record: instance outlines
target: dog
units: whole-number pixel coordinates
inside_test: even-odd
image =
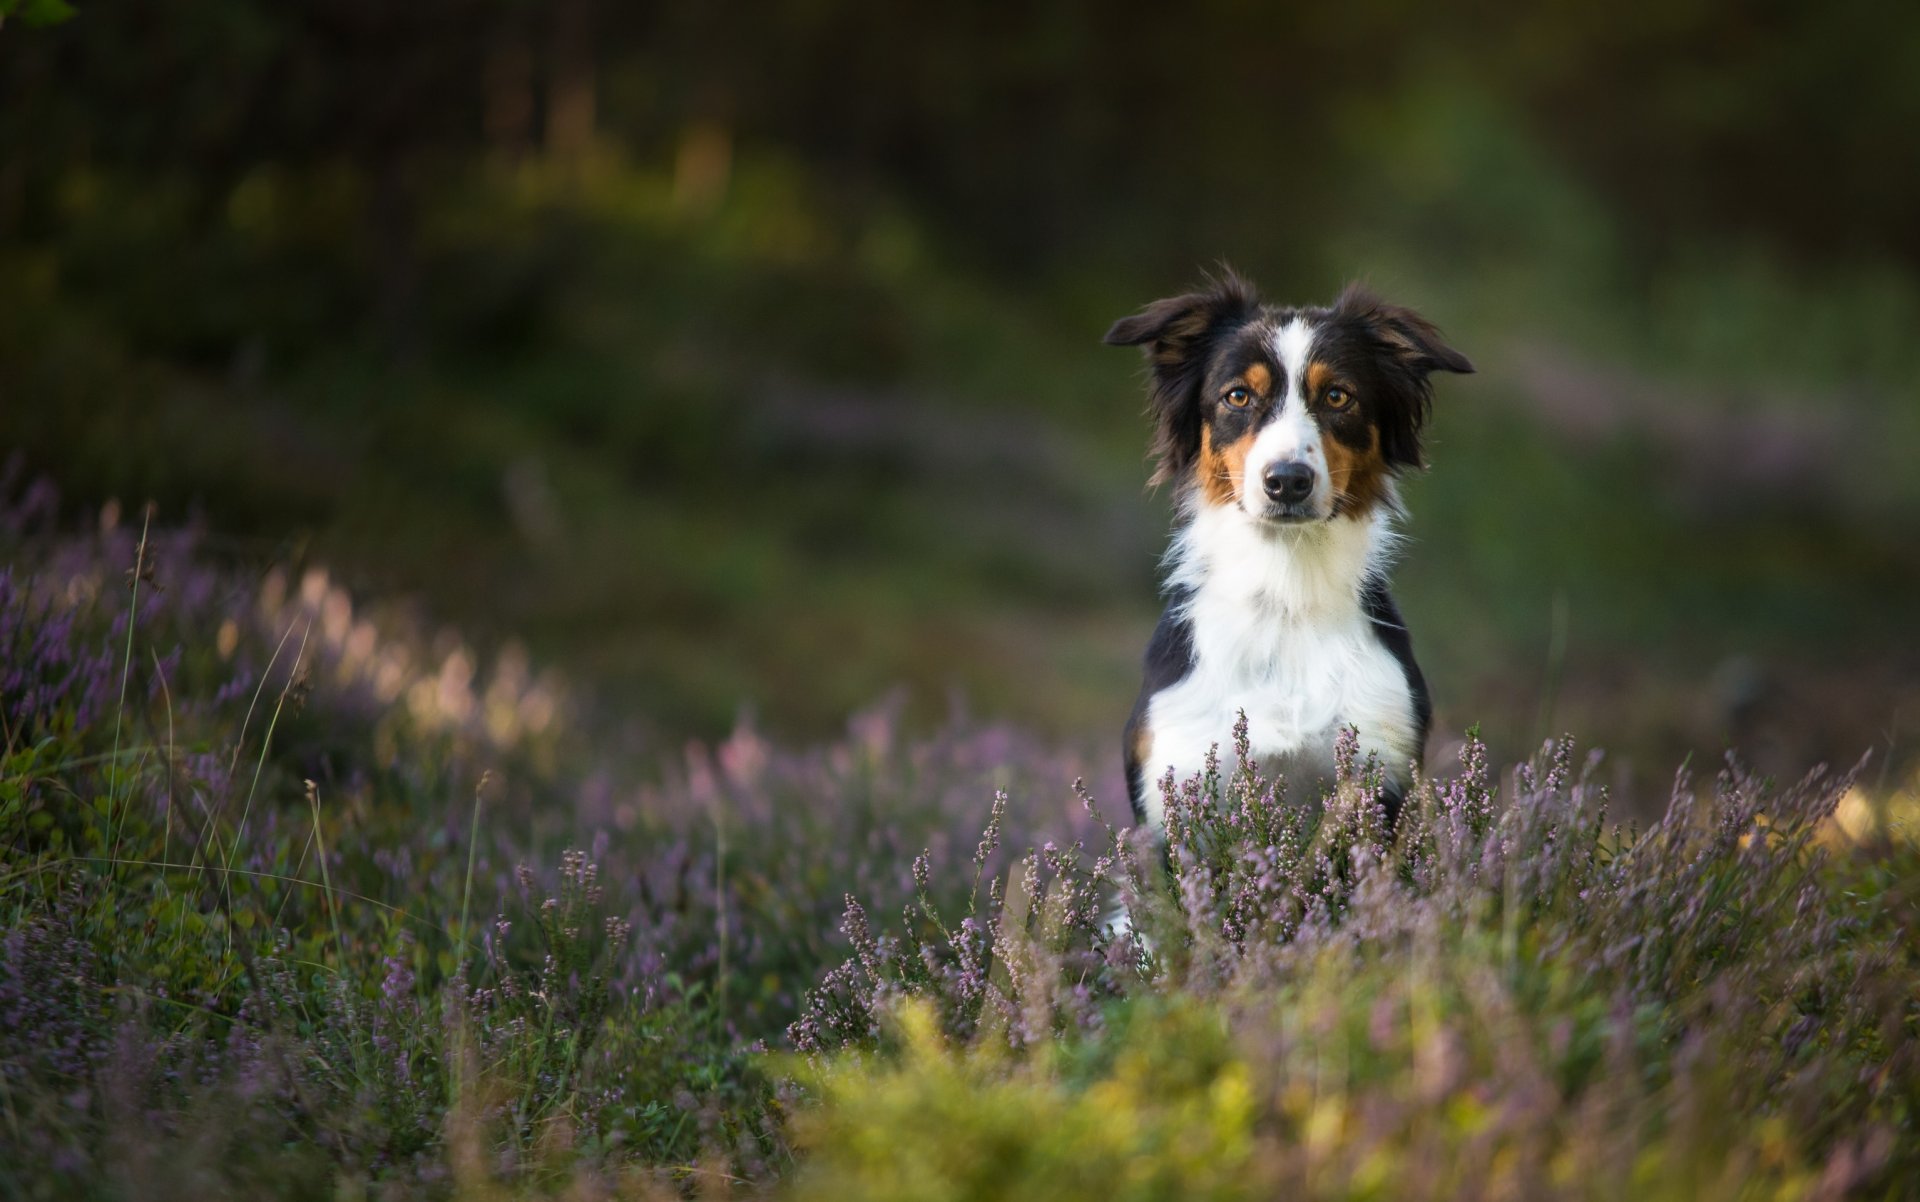
[[[1475,370],[1426,318],[1350,285],[1330,307],[1286,308],[1263,303],[1249,283],[1229,271],[1199,291],[1158,301],[1112,325],[1106,344],[1147,348],[1156,483],[1172,483],[1177,521],[1165,561],[1167,605],[1144,655],[1144,682],[1124,732],[1125,769],[1135,822],[1164,834],[1162,780],[1195,776],[1244,710],[1254,757],[1293,784],[1333,778],[1335,741],[1344,727],[1356,727],[1360,753],[1378,755],[1390,825],[1422,758],[1432,712],[1428,690],[1386,579],[1401,511],[1398,481],[1423,465],[1422,434],[1431,410],[1431,374]]]

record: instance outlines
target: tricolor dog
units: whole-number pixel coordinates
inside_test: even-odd
[[[1421,436],[1431,405],[1432,372],[1471,373],[1472,365],[1420,315],[1350,286],[1331,307],[1285,308],[1263,303],[1249,284],[1230,273],[1204,290],[1159,301],[1113,325],[1106,343],[1147,348],[1157,481],[1176,488],[1177,524],[1166,558],[1168,605],[1145,654],[1145,680],[1125,732],[1125,763],[1135,820],[1159,831],[1163,815],[1161,783],[1168,772],[1181,781],[1200,771],[1211,746],[1224,745],[1242,710],[1255,756],[1296,787],[1332,779],[1334,743],[1343,726],[1357,727],[1361,754],[1377,753],[1386,775],[1390,818],[1422,756],[1431,715],[1430,697],[1387,583],[1402,474],[1422,465]]]

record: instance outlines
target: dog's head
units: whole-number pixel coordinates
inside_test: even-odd
[[[1237,508],[1255,521],[1280,525],[1364,516],[1380,504],[1392,504],[1397,474],[1422,464],[1421,435],[1431,406],[1431,372],[1473,372],[1469,360],[1443,342],[1435,326],[1409,309],[1384,303],[1359,286],[1350,286],[1330,308],[1286,309],[1263,305],[1248,283],[1229,272],[1204,290],[1162,300],[1116,323],[1105,337],[1109,345],[1146,345],[1152,372],[1150,409],[1155,419],[1156,481],[1172,480],[1185,500]]]

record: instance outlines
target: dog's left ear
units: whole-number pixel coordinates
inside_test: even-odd
[[[1434,324],[1409,308],[1384,302],[1360,285],[1349,285],[1334,305],[1334,319],[1350,324],[1373,342],[1379,353],[1375,364],[1382,377],[1384,405],[1379,424],[1382,454],[1393,468],[1417,468],[1423,465],[1423,432],[1431,413],[1432,391],[1429,376],[1436,371],[1471,373],[1476,369],[1466,357],[1446,343]]]
[[[1347,286],[1334,307],[1336,315],[1354,321],[1364,329],[1406,369],[1424,375],[1438,370],[1470,375],[1476,369],[1465,356],[1447,344],[1434,324],[1409,308],[1386,303],[1358,283]]]

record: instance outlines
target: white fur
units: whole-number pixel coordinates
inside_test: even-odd
[[[1301,394],[1300,384],[1304,374],[1304,369],[1309,360],[1314,334],[1314,325],[1304,317],[1296,316],[1274,330],[1270,341],[1277,359],[1286,372],[1288,399],[1297,399]]]
[[[1169,586],[1191,590],[1184,609],[1191,626],[1195,663],[1186,678],[1151,698],[1145,719],[1150,739],[1143,762],[1147,819],[1157,829],[1164,823],[1159,781],[1170,767],[1179,781],[1200,771],[1209,748],[1217,744],[1230,760],[1232,727],[1240,710],[1246,711],[1253,753],[1297,791],[1333,777],[1333,744],[1342,726],[1357,726],[1361,754],[1377,752],[1390,781],[1404,785],[1409,765],[1420,751],[1413,701],[1404,670],[1380,641],[1360,603],[1365,580],[1384,571],[1394,540],[1390,505],[1368,516],[1283,526],[1252,519],[1236,505],[1214,505],[1194,496],[1169,552]]]
[[[1274,331],[1269,342],[1284,371],[1285,389],[1276,400],[1273,415],[1260,430],[1244,462],[1244,477],[1238,489],[1239,504],[1250,516],[1262,517],[1268,503],[1261,483],[1269,466],[1297,461],[1307,464],[1314,472],[1314,488],[1308,499],[1309,512],[1324,519],[1331,511],[1333,498],[1320,427],[1309,411],[1304,392],[1304,377],[1313,342],[1314,328],[1306,319],[1295,317]]]

